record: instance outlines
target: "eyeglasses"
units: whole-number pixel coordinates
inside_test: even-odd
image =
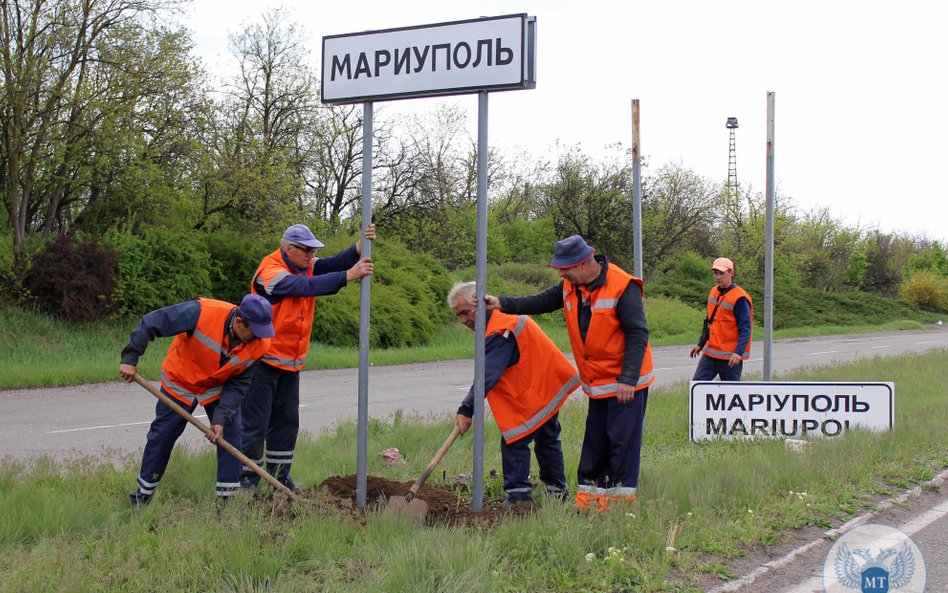
[[[303,247],[294,243],[289,244],[299,251],[307,255],[314,255],[318,248]]]

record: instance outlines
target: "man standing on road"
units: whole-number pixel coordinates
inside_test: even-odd
[[[250,383],[255,364],[268,350],[274,332],[271,306],[264,298],[247,294],[238,307],[223,301],[201,298],[160,309],[145,315],[122,351],[119,372],[130,383],[137,372],[137,364],[151,340],[157,337],[175,336],[161,367],[161,391],[178,402],[190,413],[200,404],[206,409],[214,435],[206,437],[213,443],[222,437],[236,448],[240,449],[240,404]],[[132,505],[147,505],[166,469],[174,445],[188,423],[161,400],[156,406],[156,416],[149,429],[136,491],[130,494]],[[216,493],[219,500],[225,500],[239,489],[240,461],[218,448]]]
[[[529,479],[530,465],[530,442],[534,440],[534,450],[540,470],[539,476],[549,494],[564,501],[569,496],[562,452],[558,412],[579,384],[578,375],[568,360],[536,323],[525,315],[515,316],[496,311],[487,311],[485,351],[485,393],[495,420],[501,432],[501,451],[504,488],[507,494],[506,505],[532,501],[532,485]],[[462,323],[471,330],[475,329],[476,295],[474,282],[456,283],[446,298]],[[456,424],[461,436],[471,427],[474,408],[474,390],[473,386],[457,411]]]
[[[316,251],[324,246],[304,224],[294,224],[284,231],[281,247],[263,258],[251,282],[251,292],[266,299],[271,303],[276,334],[253,379],[243,411],[243,453],[262,467],[265,460],[267,471],[291,490],[295,488],[290,472],[299,430],[299,374],[305,363],[311,337],[316,296],[335,294],[348,283],[373,273],[373,264],[370,258],[362,258],[360,241],[332,257],[316,259]],[[245,467],[241,476],[241,486],[252,490],[259,482],[259,476]],[[376,236],[374,223],[364,230],[364,238],[374,240]]]
[[[719,257],[711,264],[716,285],[710,291],[707,301],[707,315],[699,342],[690,351],[691,359],[702,353],[693,377],[693,381],[709,381],[720,375],[721,381],[741,381],[743,361],[749,359],[752,340],[753,305],[750,295],[742,288],[733,282],[734,264],[729,258]]]
[[[638,482],[642,433],[649,386],[654,380],[653,365],[643,304],[643,283],[600,255],[577,234],[556,242],[551,266],[557,269],[563,281],[538,294],[524,297],[487,296],[485,300],[489,308],[511,313],[536,314],[563,309],[567,328],[582,388],[589,398],[586,428],[578,470],[577,508],[585,509],[593,502],[600,511],[606,509],[610,500],[634,501]]]

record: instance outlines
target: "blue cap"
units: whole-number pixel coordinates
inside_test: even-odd
[[[550,266],[561,269],[573,267],[581,263],[594,253],[594,249],[587,244],[579,234],[573,235],[555,243],[553,258]]]
[[[275,332],[272,323],[272,308],[270,303],[264,298],[258,295],[248,294],[244,296],[238,309],[242,316],[247,320],[248,324],[254,335],[258,338],[270,338],[274,336]]]
[[[324,247],[324,244],[318,240],[307,226],[303,224],[294,224],[286,229],[282,239],[311,248],[319,248]]]

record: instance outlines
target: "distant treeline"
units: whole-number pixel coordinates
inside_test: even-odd
[[[0,181],[7,208],[0,210],[0,240],[13,248],[0,250],[0,279],[18,301],[78,320],[139,313],[201,294],[235,300],[246,290],[259,257],[275,248],[283,227],[305,221],[334,251],[355,240],[361,199],[362,107],[321,105],[317,77],[299,25],[278,9],[230,36],[234,73],[212,73],[191,54],[193,43],[186,28],[170,24],[177,0],[29,0],[3,4],[0,113]],[[394,118],[379,110],[373,127],[373,216],[382,238],[377,253],[381,302],[396,319],[372,336],[376,344],[425,341],[426,328],[444,318],[449,271],[472,265],[475,249],[476,153],[463,110],[448,102],[425,116]],[[591,156],[579,146],[556,146],[546,156],[490,151],[489,261],[545,265],[555,239],[577,232],[618,264],[632,270],[631,158],[618,144],[603,157]],[[787,197],[777,195],[775,276],[782,292],[801,288],[836,293],[863,291],[904,299],[927,310],[948,311],[948,259],[943,246],[926,238],[844,225],[826,210],[800,212]],[[736,262],[738,281],[760,286],[763,267],[764,208],[763,196],[699,176],[680,163],[645,167],[643,186],[643,257],[647,283],[672,287],[682,276],[699,283],[713,257],[724,254]],[[352,320],[331,304],[329,326],[348,327]],[[352,300],[348,293],[322,302]]]

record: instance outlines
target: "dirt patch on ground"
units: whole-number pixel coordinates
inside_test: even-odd
[[[296,491],[301,501],[293,501],[278,493],[270,492],[255,497],[256,505],[265,505],[280,516],[293,517],[301,511],[303,505],[316,505],[339,510],[357,521],[364,523],[366,513],[384,508],[390,496],[406,496],[414,482],[398,482],[371,475],[367,476],[366,493],[366,506],[362,508],[356,505],[357,475],[330,476],[319,485]],[[425,524],[443,526],[475,526],[483,528],[491,528],[508,519],[533,513],[535,508],[532,503],[522,502],[512,506],[504,506],[501,501],[484,500],[483,511],[475,512],[471,509],[469,497],[460,492],[424,485],[415,497],[428,503],[428,510],[425,516]]]

